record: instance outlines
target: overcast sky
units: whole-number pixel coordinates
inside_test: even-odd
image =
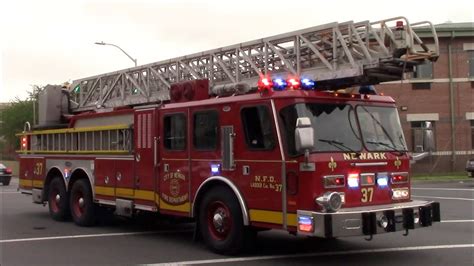
[[[352,20],[356,21],[369,20],[373,21],[398,16],[406,16],[410,22],[428,20],[434,23],[474,21],[474,5],[472,0],[430,1],[401,0],[383,1],[350,0],[304,1],[291,0],[279,1],[249,1],[245,0],[233,1],[180,1],[176,0],[158,1],[130,0],[126,1],[18,0],[0,0],[0,47],[1,51],[0,78],[0,102],[10,101],[16,97],[25,98],[32,85],[60,84],[64,82],[133,66],[133,62],[114,47],[93,45],[95,41],[102,41],[117,44],[138,60],[139,65],[224,46],[330,22]]]

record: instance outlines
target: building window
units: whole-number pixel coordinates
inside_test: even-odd
[[[193,143],[195,148],[199,150],[214,150],[217,148],[218,136],[218,115],[217,111],[206,111],[202,112],[198,112],[194,114],[193,137]]]
[[[433,77],[433,63],[430,61],[428,61],[423,64],[419,65],[416,65],[414,68],[414,78],[421,79],[432,79]]]
[[[184,114],[180,113],[178,114],[168,115],[164,117],[164,147],[169,150],[184,150],[186,147],[186,118]]]
[[[415,90],[427,90],[431,89],[431,83],[426,82],[423,82],[419,83],[412,83],[412,89]]]
[[[272,126],[272,119],[269,112],[267,107],[263,106],[257,106],[253,107],[242,108],[241,114],[245,135],[245,140],[247,144],[250,149],[266,150],[270,150],[274,148],[275,144],[274,136]]]
[[[411,122],[412,134],[413,139],[412,140],[412,146],[413,144],[412,151],[415,152],[431,152],[436,150],[435,143],[436,143],[435,138],[435,122],[431,121],[415,121]]]

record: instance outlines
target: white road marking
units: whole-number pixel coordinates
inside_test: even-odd
[[[205,260],[184,261],[167,263],[149,264],[145,265],[155,266],[164,265],[170,266],[177,265],[195,265],[200,264],[223,263],[235,262],[254,261],[269,260],[284,259],[327,256],[348,255],[356,254],[375,253],[410,251],[424,250],[443,249],[468,248],[474,248],[474,244],[459,244],[455,245],[448,245],[426,246],[405,247],[385,248],[376,249],[354,250],[343,251],[325,252],[320,252],[297,254],[267,256],[242,257],[234,258],[213,259]]]
[[[469,223],[474,222],[474,220],[441,220],[441,223]]]
[[[474,199],[470,198],[460,198],[448,197],[444,197],[428,196],[420,196],[412,195],[412,197],[421,198],[426,198],[443,199],[453,200],[470,201],[474,201]]]
[[[131,232],[113,233],[98,234],[78,235],[59,236],[45,237],[32,238],[14,239],[10,239],[0,240],[0,244],[7,243],[26,242],[39,241],[52,240],[71,239],[90,238],[101,237],[124,236],[139,235],[156,234],[163,233],[161,234],[172,233],[178,233],[191,232],[192,229],[188,230],[180,230],[152,231]]]
[[[412,187],[412,190],[432,190],[449,191],[473,191],[474,193],[474,189],[466,189],[450,188],[420,188]]]

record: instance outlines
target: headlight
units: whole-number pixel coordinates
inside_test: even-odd
[[[316,199],[316,203],[323,207],[329,212],[334,212],[340,209],[342,205],[342,199],[341,195],[337,192],[326,192],[321,196]]]

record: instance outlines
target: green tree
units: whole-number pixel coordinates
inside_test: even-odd
[[[16,100],[12,102],[9,106],[2,110],[1,115],[1,121],[3,122],[0,128],[0,136],[4,136],[4,150],[6,153],[10,153],[20,147],[19,139],[16,134],[23,131],[24,124],[28,121],[31,123],[33,120],[33,105],[34,101],[30,99],[26,100],[21,100],[17,98]]]
[[[16,134],[23,131],[25,122],[30,122],[32,126],[35,122],[37,114],[35,114],[34,105],[36,109],[38,95],[43,88],[34,84],[28,93],[28,97],[25,101],[18,98],[11,102],[9,106],[3,109],[0,113],[0,121],[2,121],[0,128],[0,136],[3,136],[3,141],[0,141],[0,152],[7,157],[14,157],[15,151],[20,148],[20,141]]]

